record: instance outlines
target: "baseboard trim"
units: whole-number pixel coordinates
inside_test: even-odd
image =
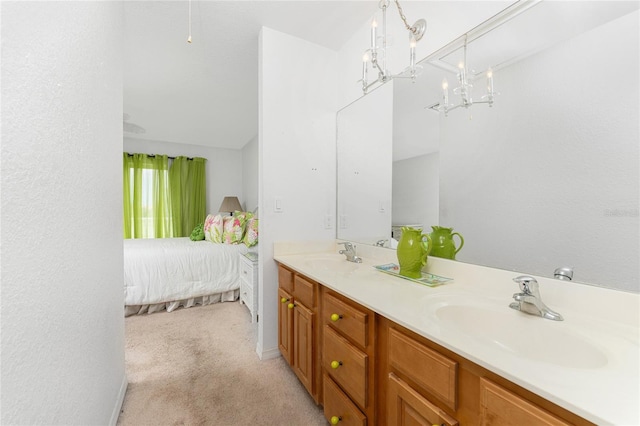
[[[126,375],[127,374],[123,374],[121,385],[119,390],[114,408],[109,423],[110,426],[116,426],[121,411],[125,396],[128,385],[128,381]]]
[[[280,352],[278,348],[274,348],[266,350],[262,349],[260,345],[257,345],[256,350],[256,351],[261,361],[262,360],[266,360],[276,358],[280,356],[281,356]]]

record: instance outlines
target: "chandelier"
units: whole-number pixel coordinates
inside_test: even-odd
[[[448,116],[448,112],[461,107],[468,108],[474,104],[488,104],[489,108],[493,106],[495,96],[499,94],[494,90],[493,72],[492,68],[488,68],[484,73],[477,73],[473,70],[469,71],[467,67],[467,39],[465,35],[463,55],[463,59],[458,65],[457,78],[458,82],[458,86],[453,89],[453,93],[458,97],[452,102],[450,102],[449,95],[449,85],[446,77],[442,82],[442,101],[430,106],[429,108],[439,112],[444,112],[445,116]],[[477,101],[473,101],[473,81],[479,79],[482,74],[486,75],[486,93]]]
[[[386,12],[390,3],[389,0],[380,0],[379,7],[382,11],[382,35],[378,37],[378,23],[374,17],[371,26],[371,34],[370,47],[365,52],[362,58],[363,63],[361,80],[363,93],[366,94],[371,87],[379,83],[383,83],[392,78],[410,78],[414,81],[420,67],[416,65],[415,56],[415,48],[417,43],[423,36],[426,30],[427,25],[426,20],[420,19],[415,22],[413,26],[409,25],[398,0],[394,0],[398,10],[400,17],[409,33],[409,64],[408,75],[404,71],[395,75],[391,75],[386,67],[387,36],[386,31]],[[369,71],[370,67],[376,75],[375,79],[369,82]]]

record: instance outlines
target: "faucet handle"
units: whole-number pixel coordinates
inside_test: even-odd
[[[348,250],[352,250],[353,248],[353,246],[351,242],[340,242],[339,245],[344,245],[345,249]]]
[[[523,293],[531,295],[537,293],[538,289],[538,284],[535,278],[529,276],[524,275],[513,278],[514,282],[518,283],[520,288]]]

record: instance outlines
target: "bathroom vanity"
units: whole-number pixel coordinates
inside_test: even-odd
[[[364,260],[362,264],[348,263],[338,250],[314,252],[308,248],[278,242],[275,247],[275,259],[279,265],[279,332],[280,350],[316,402],[323,405],[326,419],[331,423],[351,425],[402,424],[505,424],[635,424],[639,423],[638,390],[638,295],[539,277],[540,287],[546,302],[563,314],[565,321],[552,321],[513,310],[508,307],[517,285],[511,281],[517,273],[429,257],[428,272],[453,278],[451,282],[438,287],[428,287],[377,271],[373,266],[395,261],[392,251],[358,245],[358,253]]]

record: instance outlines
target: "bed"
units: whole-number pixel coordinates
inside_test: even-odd
[[[249,249],[243,244],[219,244],[208,241],[192,241],[186,237],[181,238],[147,239],[124,239],[124,272],[125,316],[166,310],[170,312],[181,306],[188,307],[227,301],[233,301],[238,299],[240,283],[240,254],[258,250],[255,246]]]

